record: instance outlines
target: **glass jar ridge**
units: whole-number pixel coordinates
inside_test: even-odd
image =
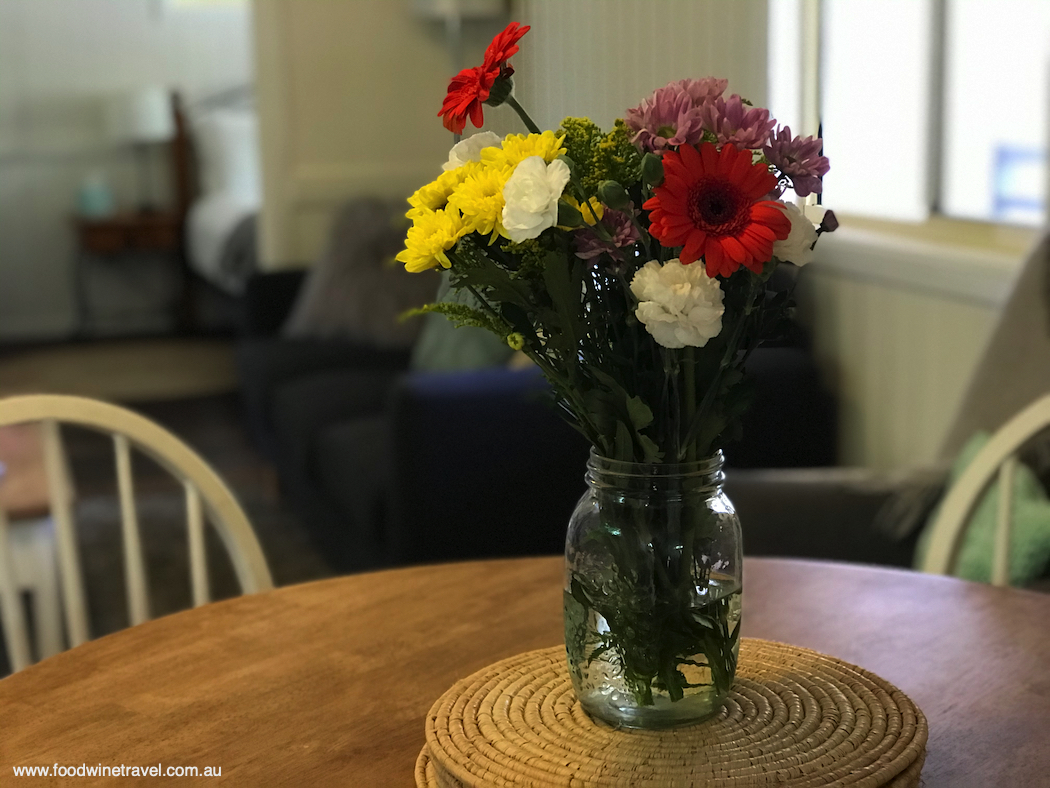
[[[626,492],[637,490],[665,490],[673,492],[685,489],[697,492],[705,491],[716,492],[720,490],[725,478],[723,469],[724,459],[721,449],[703,460],[680,463],[640,463],[610,459],[600,455],[592,448],[587,464],[585,479],[591,488],[622,489]]]

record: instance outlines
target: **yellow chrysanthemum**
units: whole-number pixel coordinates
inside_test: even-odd
[[[585,207],[573,196],[566,194],[561,197],[562,201],[579,210],[584,220],[587,225],[593,225],[604,216],[604,207],[597,197],[591,197],[588,201],[589,207]]]
[[[482,162],[486,164],[513,169],[520,161],[532,156],[540,156],[548,163],[567,151],[563,144],[564,137],[556,136],[554,132],[549,130],[539,134],[531,134],[527,135],[513,134],[504,138],[501,148],[486,148],[481,151]]]
[[[463,217],[463,222],[468,231],[492,236],[493,241],[497,235],[506,235],[502,223],[502,214],[504,206],[503,188],[512,171],[508,168],[489,165],[478,162],[471,162],[461,168],[467,173],[464,178],[449,198],[449,205],[460,211]]]
[[[417,190],[408,200],[411,208],[406,215],[414,221],[418,215],[443,209],[447,204],[450,196],[466,175],[465,168],[461,167],[449,171],[443,172],[441,176]]]
[[[413,225],[408,231],[404,250],[397,255],[396,259],[404,264],[408,272],[419,272],[440,266],[446,268],[451,267],[451,262],[446,254],[467,231],[459,211],[453,208],[434,211],[421,211],[413,220]]]

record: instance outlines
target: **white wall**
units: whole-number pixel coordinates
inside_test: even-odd
[[[586,116],[605,128],[657,88],[673,80],[711,76],[729,78],[729,91],[740,94],[759,106],[766,106],[767,0],[593,0],[519,0],[514,18],[532,26],[513,62],[517,70],[515,89],[540,127],[555,128],[564,116]]]
[[[402,198],[438,175],[454,140],[437,115],[454,69],[443,23],[419,16],[410,0],[351,0],[319,2],[296,0],[255,0],[256,60],[263,168],[264,202],[260,219],[262,268],[275,268],[311,265],[323,247],[333,211],[351,195],[374,194]],[[479,64],[489,40],[508,22],[506,18],[464,23],[463,67]],[[485,108],[486,121],[495,120],[494,131],[502,132],[510,110]],[[476,131],[468,124],[467,135]]]
[[[155,83],[179,89],[188,99],[252,81],[250,6],[246,2],[194,7],[166,0],[0,0],[0,339],[60,337],[73,328],[72,269],[74,246],[70,220],[78,187],[88,171],[102,169],[108,176],[120,203],[133,200],[134,170],[130,153],[114,151],[105,139],[101,101],[108,94]],[[153,275],[136,277],[133,270],[130,277],[114,276],[105,291],[114,310],[126,303],[149,300],[165,283]]]
[[[928,466],[938,461],[941,448],[1021,264],[1020,256],[965,247],[920,242],[844,227],[818,244],[816,261],[800,273],[799,309],[813,336],[814,351],[839,402],[840,462],[845,465],[890,469]]]
[[[416,16],[410,0],[355,0],[351,2],[303,2],[299,0],[256,0],[256,47],[265,197],[261,224],[263,267],[309,264],[322,248],[333,208],[350,195],[365,192],[404,196],[436,175],[453,140],[436,116],[454,67],[441,24]],[[760,104],[765,101],[766,0],[523,0],[512,4],[512,19],[532,26],[514,57],[516,91],[538,124],[553,129],[564,115],[587,115],[605,127],[656,88],[678,78],[720,75],[731,79],[731,89]],[[479,64],[486,44],[508,19],[469,23],[465,29],[462,66]],[[486,108],[486,124],[499,133],[525,131],[510,108]]]

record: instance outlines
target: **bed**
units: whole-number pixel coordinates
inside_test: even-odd
[[[257,267],[256,219],[261,203],[261,186],[257,117],[249,88],[237,88],[176,108],[178,134],[175,147],[175,170],[181,206],[185,214],[184,245],[187,265],[192,272],[228,296],[241,296],[246,280]]]

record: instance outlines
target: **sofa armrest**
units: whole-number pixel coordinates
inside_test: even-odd
[[[308,271],[299,269],[252,274],[246,282],[243,300],[243,330],[245,335],[251,337],[271,336],[277,334],[290,313],[300,290],[306,279]]]
[[[504,556],[562,553],[565,530],[573,509],[585,486],[583,477],[589,444],[560,419],[549,401],[547,384],[536,370],[492,369],[465,373],[416,373],[403,376],[395,387],[389,403],[391,438],[390,516],[386,534],[391,563],[398,564]]]
[[[811,558],[910,567],[919,529],[905,529],[906,533],[893,534],[894,524],[908,515],[920,522],[944,480],[943,471],[936,469],[894,472],[883,472],[857,468],[831,468],[751,470],[730,468],[726,472],[725,490],[741,518],[745,555]]]

